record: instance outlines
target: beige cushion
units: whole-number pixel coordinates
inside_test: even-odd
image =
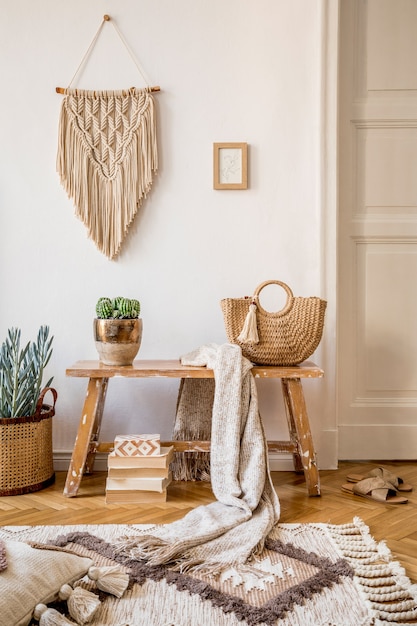
[[[48,603],[56,599],[60,587],[65,583],[71,584],[84,576],[93,563],[91,559],[61,551],[53,550],[36,549],[22,542],[5,540],[6,548],[7,568],[0,573],[0,623],[9,626],[26,626],[30,622],[35,606],[39,603]]]

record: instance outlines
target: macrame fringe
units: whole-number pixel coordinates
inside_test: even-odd
[[[48,607],[44,604],[38,604],[35,608],[33,616],[35,620],[39,621],[39,626],[62,626],[69,625],[74,626],[74,622],[70,621],[56,610]]]
[[[79,586],[74,588],[72,588],[69,584],[65,584],[60,589],[59,594],[59,598],[67,602],[68,611],[70,615],[79,625],[83,625],[89,622],[94,616],[101,605],[99,598],[93,593]]]
[[[116,257],[141,204],[151,189],[154,174],[158,168],[156,128],[153,98],[147,90],[132,90],[127,92],[77,92],[69,90],[63,101],[60,116],[57,167],[61,182],[68,195],[74,201],[76,214],[86,227],[90,238],[94,241],[101,252],[111,259]]]
[[[248,343],[255,344],[259,343],[259,339],[257,327],[257,317],[256,319],[257,306],[255,302],[252,302],[249,307],[248,313],[246,318],[241,332],[237,338],[240,342],[244,343]]]

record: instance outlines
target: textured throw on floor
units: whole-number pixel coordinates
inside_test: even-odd
[[[267,446],[258,408],[256,385],[251,373],[252,363],[243,357],[239,346],[228,344],[221,345],[207,344],[180,359],[184,365],[206,366],[214,370],[215,388],[212,415],[211,450],[211,474],[212,488],[217,501],[194,509],[181,520],[157,529],[150,536],[126,538],[119,543],[119,550],[131,558],[144,559],[151,565],[174,563],[182,571],[195,569],[219,575],[225,567],[244,564],[263,550],[266,537],[278,520],[280,512],[279,502],[272,484],[268,464]]]
[[[157,171],[158,163],[154,101],[149,89],[132,88],[126,91],[87,91],[67,88],[62,104],[59,128],[57,168],[63,186],[74,202],[77,216],[82,220],[87,229],[89,237],[95,242],[99,250],[112,260],[119,252],[121,245],[138,210],[152,186],[153,176]]]

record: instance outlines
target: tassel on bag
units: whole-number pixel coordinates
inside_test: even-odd
[[[244,343],[248,343],[255,344],[259,343],[259,339],[257,327],[257,322],[256,313],[257,309],[256,302],[253,300],[249,307],[249,310],[243,327],[241,332],[237,338],[240,342]]]
[[[121,598],[129,583],[129,575],[125,573],[117,566],[99,567],[95,566],[91,566],[88,571],[88,576],[91,580],[95,581],[97,586],[102,591],[114,595],[119,598]]]
[[[67,601],[68,611],[70,615],[78,624],[83,625],[89,622],[94,616],[101,604],[101,603],[97,595],[81,587],[72,588],[69,584],[65,584],[60,588],[59,597],[62,600]]]
[[[70,621],[56,610],[48,607],[44,604],[38,604],[35,608],[33,616],[35,620],[39,621],[39,626],[65,626],[67,625],[74,626],[74,622]]]

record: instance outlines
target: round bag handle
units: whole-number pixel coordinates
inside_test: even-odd
[[[257,302],[257,306],[259,310],[268,315],[280,316],[285,314],[291,309],[293,305],[293,301],[294,297],[291,288],[285,283],[281,281],[277,280],[267,280],[260,284],[255,290],[253,295]],[[287,301],[284,307],[280,310],[276,312],[270,312],[262,307],[259,301],[259,295],[262,289],[271,284],[275,284],[283,288],[287,295]]]
[[[44,402],[44,398],[46,394],[46,393],[50,391],[53,397],[53,402],[52,409],[54,412],[56,402],[57,400],[57,392],[54,388],[50,387],[44,387],[40,393],[37,403],[35,413],[35,415],[40,415]]]

